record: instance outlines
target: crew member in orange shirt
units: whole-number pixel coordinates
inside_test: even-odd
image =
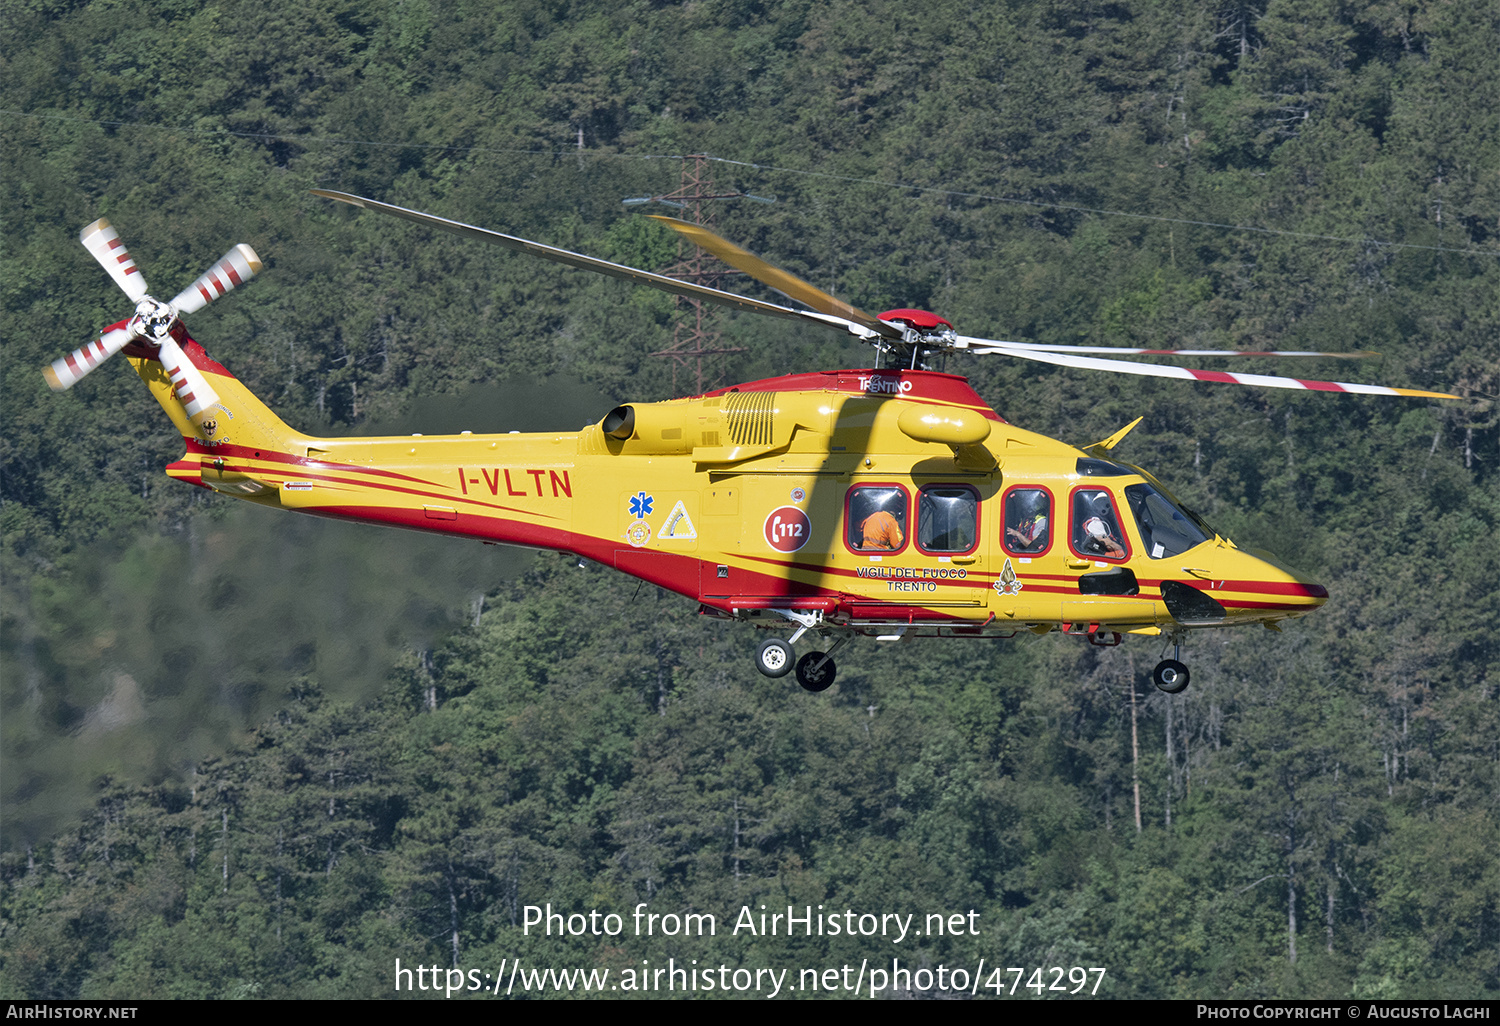
[[[874,513],[866,519],[861,526],[863,549],[874,549],[893,550],[901,548],[904,541],[904,536],[898,521],[891,513],[882,510]]]

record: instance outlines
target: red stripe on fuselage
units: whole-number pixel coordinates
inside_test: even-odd
[[[220,458],[256,459],[275,463],[323,469],[338,472],[391,478],[421,485],[432,486],[431,482],[426,479],[379,468],[325,461],[312,457],[300,456],[275,450],[261,449],[231,443],[209,446],[196,439],[184,436],[189,453]]]
[[[950,577],[946,578],[917,576],[909,577],[895,574],[887,575],[861,575],[856,568],[839,567],[831,565],[779,560],[775,558],[740,554],[737,558],[759,562],[802,572],[836,577],[875,581],[896,580],[919,580],[955,587],[986,588],[990,586],[989,578],[994,577],[994,572],[970,570],[965,578]],[[907,569],[903,566],[882,563],[869,565],[889,569]],[[912,569],[935,569],[929,564],[922,564]],[[940,564],[941,568],[951,564]]]
[[[1325,599],[1329,596],[1325,586],[1300,582],[1282,582],[1218,579],[1218,588],[1199,587],[1210,583],[1204,580],[1198,583],[1182,582],[1210,596],[1231,591],[1270,595],[1283,595]],[[1058,594],[1076,593],[1078,579],[1089,571],[1083,571],[1075,575],[1017,573],[1017,577],[1028,588],[1041,593]],[[877,576],[864,577],[854,568],[837,567],[803,562],[787,562],[768,557],[746,555],[741,558],[813,573],[873,580],[894,580],[906,578]],[[926,580],[940,580],[947,585],[987,587],[999,571],[989,570],[969,570],[969,577],[962,579],[912,578]],[[1177,578],[1166,578],[1161,580],[1139,579],[1143,597],[1160,600],[1159,589],[1163,581]],[[870,566],[900,569],[896,564],[879,563]],[[1155,594],[1145,594],[1145,589],[1154,589]],[[1060,586],[1041,582],[1060,582]]]
[[[1306,604],[1267,602],[1245,600],[1243,601],[1226,601],[1220,602],[1227,611],[1244,610],[1265,610],[1298,611],[1305,612],[1317,607]]]
[[[1185,584],[1211,597],[1223,592],[1235,591],[1271,595],[1285,595],[1327,599],[1328,595],[1327,589],[1322,585],[1303,582],[1280,582],[1249,580],[1211,579],[1219,586],[1213,588],[1205,587],[1211,581],[1202,579],[1186,580],[1175,578],[1165,578],[1160,580],[1139,580],[1141,586],[1159,589],[1161,584],[1169,580]]]
[[[428,491],[416,488],[411,488],[380,482],[339,477],[331,474],[292,473],[282,471],[278,474],[288,479],[312,480],[441,500],[445,502],[461,502],[466,505],[475,505],[506,512],[549,519],[560,519],[559,517],[508,506],[455,496],[449,491]],[[275,474],[250,465],[231,464],[227,463],[220,469],[227,472],[251,474]]]

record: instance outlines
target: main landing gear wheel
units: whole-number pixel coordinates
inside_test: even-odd
[[[832,659],[825,657],[825,653],[810,652],[803,655],[796,663],[796,676],[799,683],[805,690],[815,693],[824,691],[834,682],[836,675],[836,666]]]
[[[1189,687],[1190,675],[1188,668],[1181,662],[1171,659],[1165,659],[1154,668],[1152,675],[1152,681],[1156,688],[1168,694],[1177,694]]]
[[[772,638],[763,643],[757,652],[756,665],[761,673],[772,678],[778,678],[787,674],[793,667],[793,654],[789,646],[779,638]]]

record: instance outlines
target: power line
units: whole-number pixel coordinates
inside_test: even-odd
[[[679,161],[702,160],[759,171],[880,187],[939,196],[1037,208],[1266,235],[1401,250],[1415,250],[1467,256],[1500,257],[1500,251],[1386,241],[1368,237],[1341,236],[1110,209],[891,181],[882,179],[795,168],[720,157],[668,154],[627,154],[584,151],[589,158],[603,160]],[[318,144],[463,153],[480,153],[557,158],[577,155],[578,151],[548,150],[352,139],[329,136],[288,135],[218,129],[193,129],[139,122],[105,120],[0,109],[0,114],[8,116],[215,137],[231,137],[299,145]]]
[[[1368,237],[1348,237],[1164,216],[1020,198],[887,181],[878,179],[784,168],[722,158],[707,158],[719,162],[766,171],[809,176],[858,184],[868,184],[945,196],[1049,209],[1123,217],[1149,221],[1326,241],[1371,245],[1393,249],[1410,249],[1478,256],[1500,256],[1500,251],[1456,248],[1384,241]]]

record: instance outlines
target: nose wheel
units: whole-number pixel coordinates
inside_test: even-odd
[[[1152,671],[1152,680],[1155,687],[1165,693],[1170,694],[1180,693],[1188,687],[1190,680],[1190,673],[1187,667],[1180,661],[1182,634],[1178,632],[1170,635],[1170,641],[1173,647],[1173,658],[1162,660]]]
[[[1155,687],[1168,694],[1179,694],[1189,686],[1190,672],[1184,664],[1174,659],[1167,659],[1160,662],[1152,671],[1152,680]]]

